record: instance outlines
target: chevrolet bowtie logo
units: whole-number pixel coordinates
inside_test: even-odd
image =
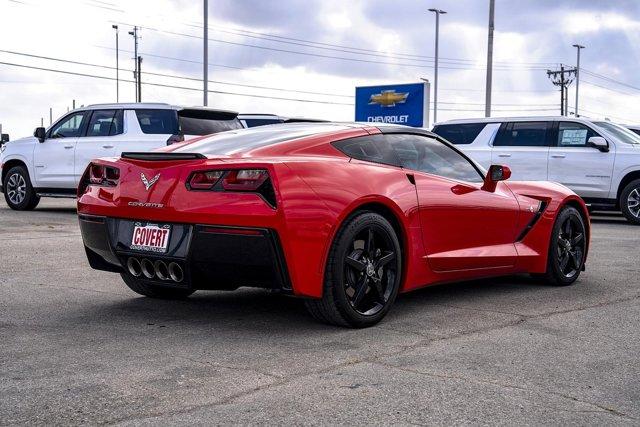
[[[151,180],[148,180],[144,174],[145,173],[141,173],[141,179],[147,191],[159,180],[160,176],[160,174],[155,175]]]
[[[395,90],[385,90],[378,94],[372,94],[369,101],[369,105],[377,104],[383,107],[394,107],[398,103],[405,103],[409,94],[410,93],[396,93]]]

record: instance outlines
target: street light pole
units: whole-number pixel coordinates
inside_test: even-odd
[[[579,117],[578,111],[579,93],[579,84],[580,62],[580,55],[581,49],[583,49],[586,47],[579,44],[575,44],[573,45],[577,50],[577,61],[575,73],[576,77],[575,108],[575,112],[574,110],[575,117]]]
[[[204,107],[208,105],[208,0],[204,0],[204,23],[203,46],[203,103]]]
[[[494,35],[494,22],[495,0],[490,0],[489,16],[488,37],[487,69],[486,75],[485,106],[485,117],[491,117],[492,79],[493,45]]]
[[[116,102],[119,102],[119,36],[118,25],[112,25],[112,28],[115,29],[116,37]]]
[[[434,12],[436,17],[435,34],[435,60],[434,83],[434,123],[438,122],[437,121],[437,110],[438,88],[438,68],[439,46],[439,16],[448,12],[438,9],[432,8],[427,10]]]

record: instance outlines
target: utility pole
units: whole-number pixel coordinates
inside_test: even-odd
[[[439,46],[439,16],[448,12],[438,9],[432,8],[427,10],[434,12],[436,17],[435,34],[435,60],[434,83],[434,123],[438,122],[437,121],[437,110],[438,88],[438,68]]]
[[[492,73],[493,51],[494,29],[494,22],[495,0],[490,0],[488,32],[488,40],[487,63],[485,99],[485,117],[491,117],[491,107],[492,85]]]
[[[135,25],[133,30],[128,33],[134,37],[134,72],[135,92],[135,96],[136,102],[139,102],[139,95],[138,91],[139,87],[138,81],[140,76],[138,66],[139,61],[138,58],[138,27]]]
[[[568,115],[566,99],[566,93],[568,93],[568,86],[572,83],[573,79],[573,75],[575,74],[575,69],[565,69],[563,64],[561,64],[560,69],[555,71],[547,70],[547,75],[551,80],[554,85],[560,87],[561,98],[560,107],[561,115],[564,116]]]
[[[142,84],[141,79],[141,75],[142,57],[138,55],[137,60],[137,70],[138,74],[137,83],[137,95],[138,97],[137,102],[142,102],[142,98],[141,85]]]
[[[116,39],[116,102],[119,102],[119,34],[118,25],[112,25],[112,28],[115,29]]]
[[[203,45],[203,104],[204,106],[208,106],[208,0],[204,0],[204,22]]]
[[[49,110],[50,122],[50,127],[52,124],[52,108],[51,106]]]
[[[72,99],[72,109],[75,110],[76,106],[76,104],[75,99]]]
[[[585,46],[579,44],[575,44],[573,45],[577,50],[577,54],[576,71],[575,76],[576,76],[575,105],[575,117],[579,117],[578,109],[579,99],[579,85],[580,63],[580,55],[581,49],[585,49]]]

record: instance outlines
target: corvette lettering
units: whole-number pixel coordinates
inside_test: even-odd
[[[141,202],[128,202],[128,206],[133,207],[155,208],[163,208],[164,204],[159,203]]]

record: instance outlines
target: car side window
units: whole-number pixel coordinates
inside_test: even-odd
[[[355,159],[396,166],[400,166],[398,159],[394,154],[393,150],[389,147],[388,143],[385,139],[384,135],[373,135],[369,136],[359,137],[337,141],[333,143],[334,147],[350,157]]]
[[[97,110],[92,113],[87,130],[86,136],[94,137],[99,136],[111,136],[121,134],[123,131],[123,110]]]
[[[476,167],[462,155],[450,147],[434,138],[412,134],[387,134],[386,138],[396,155],[400,160],[402,167],[427,173],[455,180],[476,183],[483,182],[483,177]]]
[[[510,122],[502,125],[493,143],[494,146],[544,147],[548,146],[547,139],[547,132],[550,126],[548,122]]]
[[[49,132],[48,137],[53,139],[60,138],[78,137],[81,133],[84,120],[86,116],[86,112],[77,112],[79,113],[74,113],[66,117],[57,123]]]
[[[486,127],[487,123],[467,123],[463,124],[458,124],[438,125],[433,128],[433,132],[450,142],[457,145],[470,144],[475,140],[482,130]]]
[[[557,147],[585,147],[589,138],[593,136],[599,136],[597,133],[585,125],[573,122],[559,122],[558,128]]]

